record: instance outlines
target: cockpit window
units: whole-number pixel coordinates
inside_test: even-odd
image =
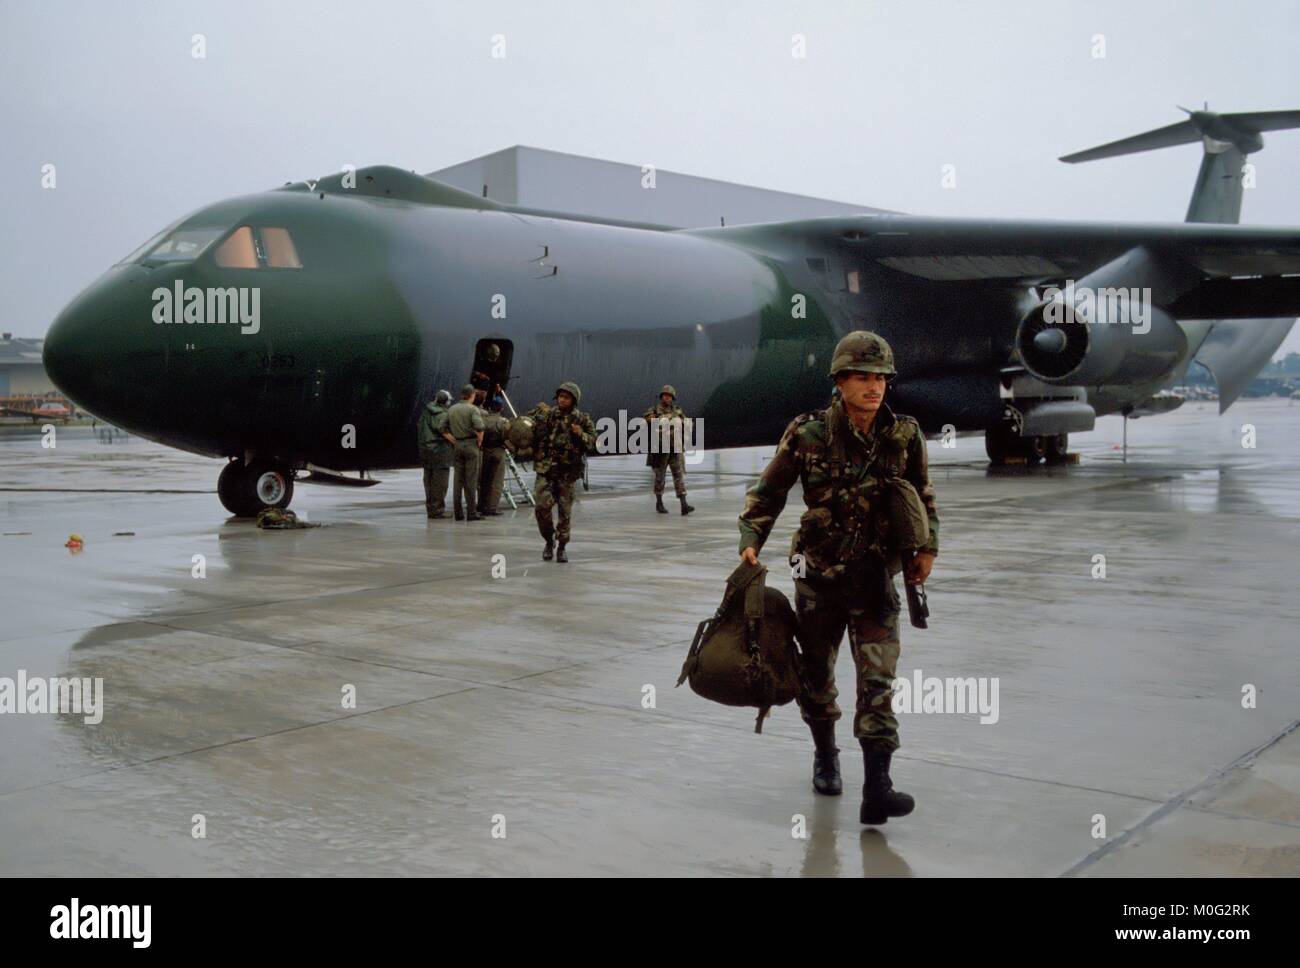
[[[249,226],[239,226],[215,251],[215,260],[217,265],[224,268],[251,269],[263,268],[282,269],[300,269],[302,265],[289,231],[280,227],[265,227],[255,229]]]
[[[218,227],[200,227],[175,230],[166,235],[161,242],[149,249],[137,261],[156,263],[191,261],[196,258],[213,242],[222,235],[224,230]]]
[[[171,233],[182,220],[178,220],[149,238],[146,242],[139,246],[117,264],[127,264],[139,261],[143,255],[151,250],[161,241]]]
[[[162,264],[192,261],[201,255],[219,239],[226,236],[214,250],[214,260],[218,267],[240,269],[302,269],[302,263],[290,231],[283,227],[256,227],[242,224],[232,231],[222,227],[200,227],[178,228],[173,226],[163,230],[126,258],[122,263]]]
[[[269,266],[273,268],[281,268],[298,269],[302,266],[292,239],[286,228],[263,228],[259,229],[265,248],[265,255]]]
[[[224,268],[254,269],[260,267],[252,230],[249,226],[241,226],[215,251],[215,260],[217,265]]]

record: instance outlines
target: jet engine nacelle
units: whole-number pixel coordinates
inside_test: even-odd
[[[1153,304],[1153,287],[1141,283],[1158,282],[1148,253],[1135,249],[1079,281],[1046,290],[1047,298],[1031,309],[1018,326],[1016,344],[1022,363],[1031,375],[1047,384],[1089,386],[1143,382],[1160,378],[1177,366],[1189,348],[1183,328],[1167,313]]]

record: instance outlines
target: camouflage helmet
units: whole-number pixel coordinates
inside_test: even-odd
[[[581,400],[581,391],[578,385],[571,381],[566,381],[559,386],[556,391],[557,397],[559,392],[564,391],[572,395],[575,408]]]
[[[829,376],[833,378],[846,372],[876,373],[891,377],[896,375],[893,352],[889,345],[880,335],[864,330],[857,330],[849,333],[838,342],[833,353]]]
[[[661,396],[665,394],[669,395],[675,399],[677,395],[674,387],[670,385],[664,385],[661,389],[659,395]]]

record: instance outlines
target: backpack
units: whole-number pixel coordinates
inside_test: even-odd
[[[800,658],[796,643],[797,618],[789,600],[780,590],[765,586],[766,567],[743,563],[728,577],[726,592],[714,616],[699,623],[676,686],[687,680],[692,690],[705,699],[731,706],[753,706],[759,709],[754,732],[761,733],[762,723],[773,705],[785,705],[800,694]]]

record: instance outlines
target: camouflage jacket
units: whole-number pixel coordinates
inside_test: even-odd
[[[652,455],[680,453],[685,453],[685,444],[690,441],[690,420],[682,409],[675,404],[668,407],[658,404],[644,413],[643,418],[647,423],[647,452]],[[652,445],[649,438],[658,436],[658,442]]]
[[[558,407],[551,407],[544,413],[537,416],[533,434],[534,446],[534,465],[537,475],[545,477],[557,477],[574,480],[581,476],[584,456],[595,451],[596,431],[591,417],[575,408],[566,413]],[[574,433],[571,426],[576,422],[581,433]]]
[[[925,508],[931,532],[930,542],[923,550],[938,553],[938,521],[934,490],[929,479],[925,440],[915,419],[895,414],[883,403],[867,436],[853,428],[837,398],[828,409],[805,414],[792,421],[782,436],[775,455],[755,485],[748,490],[744,510],[739,519],[740,548],[762,548],[786,502],[788,492],[796,480],[801,481],[806,509],[792,543],[790,556],[801,555],[808,572],[831,578],[847,573],[850,564],[873,554],[890,561],[891,554],[886,547],[887,521],[881,482],[897,476],[913,484]]]
[[[451,467],[455,447],[441,436],[447,428],[447,408],[430,401],[422,412],[418,422],[417,445],[421,461],[436,466]]]

